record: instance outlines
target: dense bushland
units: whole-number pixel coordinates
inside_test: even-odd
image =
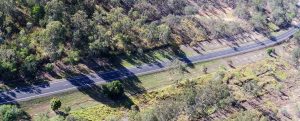
[[[103,0],[101,1],[93,0],[0,0],[0,80],[13,80],[19,78],[30,80],[34,80],[40,72],[49,70],[52,63],[60,60],[68,64],[75,64],[83,58],[98,57],[108,57],[111,55],[138,53],[157,47],[168,45],[188,44],[192,45],[200,41],[230,36],[241,33],[254,30],[268,34],[276,26],[283,28],[288,27],[292,20],[296,15],[296,0],[274,0],[270,1],[258,0],[252,0],[248,1],[240,0],[211,1],[201,0],[113,0]],[[209,12],[216,8],[221,9],[226,6],[230,7],[234,10],[237,17],[243,21],[246,21],[250,25],[245,25],[238,22],[229,21],[225,21],[221,19],[207,19],[194,16],[200,11]]]

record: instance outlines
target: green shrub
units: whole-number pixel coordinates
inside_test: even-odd
[[[39,20],[43,18],[45,13],[44,8],[42,6],[35,4],[37,5],[34,5],[31,9],[31,15],[36,23],[40,21]]]
[[[51,100],[51,108],[53,111],[57,111],[61,106],[61,101],[59,99],[55,98],[54,98],[52,99]]]
[[[109,98],[113,99],[117,99],[123,96],[124,93],[124,89],[120,81],[114,81],[103,85],[102,87],[103,89],[103,93],[109,97]]]
[[[275,52],[275,49],[273,48],[269,48],[265,51],[267,51],[267,54],[271,56],[271,54]]]
[[[15,121],[23,119],[28,117],[27,116],[26,113],[22,110],[18,108],[14,105],[1,105],[0,108],[0,120],[3,121]]]
[[[46,72],[47,71],[49,72],[52,71],[54,67],[52,63],[47,63],[49,64],[46,64],[44,68]]]
[[[71,50],[72,51],[68,51],[67,54],[66,52],[67,56],[64,60],[65,63],[75,64],[80,61],[80,58],[79,51],[75,51]]]

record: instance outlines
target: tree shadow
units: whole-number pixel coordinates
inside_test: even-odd
[[[180,61],[185,62],[183,63],[187,64],[187,66],[191,68],[195,68],[194,64],[193,63],[189,58],[190,57],[186,57],[188,56],[179,48],[181,47],[176,46],[175,45],[172,49],[176,56],[177,57],[178,57]]]
[[[75,86],[76,86],[78,91],[82,92],[82,93],[87,95],[94,100],[103,104],[107,105],[111,107],[124,107],[130,109],[130,106],[134,104],[133,102],[128,96],[124,95],[123,96],[118,98],[117,100],[113,100],[108,97],[105,95],[104,95],[102,86],[95,83],[98,82],[93,80],[89,77],[84,77],[79,80],[75,81],[71,80],[69,81]],[[125,85],[124,87],[126,87]]]
[[[38,83],[31,84],[33,83],[28,83],[24,81],[25,82],[19,82],[15,84],[12,84],[12,85],[4,83],[7,86],[9,86],[9,89],[6,89],[0,92],[0,104],[15,103],[16,103],[22,99],[22,101],[25,100],[27,100],[25,94],[29,94],[27,95],[32,96],[38,94],[42,94],[42,90],[48,88],[50,86],[49,82],[41,81],[36,82]]]
[[[116,80],[120,80],[124,88],[125,92],[129,94],[129,95],[133,95],[141,93],[144,93],[146,90],[141,86],[140,81],[136,75],[141,73],[144,71],[148,71],[144,69],[144,67],[149,65],[144,65],[142,66],[142,70],[138,68],[134,67],[135,68],[128,68],[124,67],[121,63],[121,59],[119,62],[114,62],[114,64],[111,64],[106,66],[102,66],[100,65],[96,62],[92,60],[88,60],[89,64],[85,64],[87,65],[89,69],[93,70],[95,73],[86,75],[82,74],[79,76],[66,79],[70,82],[70,84],[76,87],[78,91],[79,91],[87,95],[96,101],[108,105],[112,107],[116,106],[120,107],[120,106],[128,108],[134,103],[130,100],[130,98],[125,95],[116,100],[112,100],[107,97],[103,94],[103,90],[101,84],[107,83]],[[104,69],[100,71],[99,70],[99,69]],[[119,60],[114,60],[117,61]]]

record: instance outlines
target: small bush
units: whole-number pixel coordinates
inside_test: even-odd
[[[271,56],[271,54],[275,52],[275,49],[273,48],[269,48],[266,50],[268,55]]]
[[[44,66],[45,71],[49,72],[52,71],[54,67],[52,63],[49,63],[45,65],[45,68]]]
[[[81,53],[79,51],[75,51],[71,50],[73,51],[69,51],[65,54],[67,54],[67,56],[64,60],[65,63],[74,64],[78,63],[80,61],[80,57],[79,53]]]
[[[184,9],[184,13],[187,15],[192,15],[197,13],[198,11],[196,7],[192,6],[186,6]]]
[[[55,98],[54,98],[52,99],[51,100],[51,108],[53,111],[57,111],[61,106],[61,101],[59,99]]]
[[[102,87],[103,89],[103,93],[109,97],[109,98],[113,99],[117,99],[123,96],[124,93],[124,89],[120,81],[114,81],[103,85]]]

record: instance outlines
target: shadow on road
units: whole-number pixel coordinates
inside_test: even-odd
[[[4,102],[12,103],[16,103],[16,100],[17,94],[19,95],[31,93],[34,94],[39,94],[41,93],[41,89],[50,87],[49,86],[49,82],[42,82],[42,81],[38,83],[32,84],[33,83],[28,83],[24,81],[15,82],[18,84],[8,84],[4,83],[5,85],[9,87],[10,88],[1,89],[4,90],[0,92],[0,103],[6,103]],[[18,86],[18,85],[23,85],[19,87]],[[11,83],[13,83],[12,81]],[[13,89],[15,90],[12,90]]]
[[[71,78],[67,79],[72,85],[77,87],[78,91],[79,91],[87,95],[94,100],[102,103],[112,107],[119,106],[130,108],[130,106],[134,104],[133,103],[130,99],[130,98],[125,95],[121,97],[117,100],[112,100],[107,97],[103,94],[103,90],[101,84],[108,82],[115,81],[113,80],[118,80],[122,83],[126,93],[130,94],[128,95],[133,95],[145,92],[146,90],[139,84],[141,83],[136,75],[132,72],[120,64],[121,65],[115,65],[115,67],[107,68],[106,66],[106,72],[99,72],[92,75],[83,75],[83,74],[79,76],[81,78]],[[88,68],[92,69],[97,66],[94,65]],[[99,71],[97,67],[94,71],[95,72]],[[95,61],[94,64],[98,64]]]
[[[158,58],[152,53],[148,54],[137,54],[130,60],[126,57],[127,61],[134,65],[138,66],[134,68],[127,68],[122,65],[122,59],[114,57],[112,57],[113,64],[105,66],[99,64],[95,61],[90,59],[87,64],[88,68],[92,70],[97,73],[90,75],[80,75],[84,78],[76,79],[71,78],[67,80],[73,85],[76,86],[79,91],[87,95],[97,101],[111,106],[111,100],[103,95],[102,90],[101,84],[108,82],[115,81],[113,80],[118,80],[122,83],[126,93],[130,95],[134,95],[139,94],[146,92],[146,89],[142,85],[139,79],[136,74],[140,69],[142,70],[144,66],[142,65],[148,65],[149,67],[156,66],[163,69],[165,65],[160,62],[164,61]],[[185,54],[185,53],[178,48],[172,48],[169,53],[159,53],[165,56],[166,59],[172,60],[174,56],[181,58],[180,61],[187,63],[188,66],[193,68],[194,66]],[[113,105],[118,104],[127,107],[133,104],[131,100],[127,96],[123,96],[120,100],[114,101]],[[138,61],[134,59],[139,59]],[[142,63],[135,63],[140,62]]]

